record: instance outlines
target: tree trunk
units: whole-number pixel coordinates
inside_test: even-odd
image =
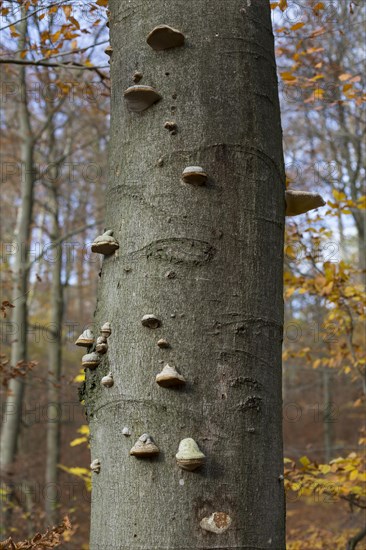
[[[324,409],[323,418],[324,439],[325,461],[328,464],[332,458],[333,450],[333,404],[331,398],[332,394],[331,389],[331,374],[329,368],[325,367],[323,370],[323,411]]]
[[[284,168],[274,49],[269,1],[218,0],[132,1],[111,0],[112,73],[112,120],[110,154],[110,180],[106,198],[106,227],[113,230],[121,249],[103,261],[96,312],[96,329],[109,320],[112,326],[109,349],[96,370],[88,372],[84,398],[90,422],[92,458],[101,460],[101,473],[93,473],[91,549],[179,549],[212,548],[285,549],[282,445],[281,352],[283,321],[283,298]],[[129,112],[123,94],[136,70],[144,74],[142,84],[156,87],[163,99],[142,113]],[[163,22],[181,30],[186,36],[185,47],[155,52],[145,43],[148,32]],[[180,439],[193,438],[206,456],[206,464],[195,472],[180,470],[175,459]],[[165,362],[175,366],[188,381],[184,389],[162,388],[154,380]],[[138,459],[128,453],[142,433],[150,433],[161,450],[158,458]],[[200,165],[208,172],[208,183],[200,188],[180,181],[183,168]],[[216,512],[223,512],[214,528],[219,534],[202,529],[200,521]],[[159,329],[149,329],[140,324],[143,314],[154,314],[162,321]],[[111,369],[115,383],[110,389],[100,386],[100,378]],[[176,134],[163,127],[166,121],[177,122]],[[162,350],[156,345],[159,338],[165,338],[171,346]],[[131,437],[122,436],[123,427],[131,429]]]
[[[26,69],[22,66],[19,70],[19,133],[22,139],[21,144],[21,203],[19,208],[14,241],[13,288],[13,302],[14,306],[12,318],[12,324],[15,333],[11,348],[11,363],[14,367],[19,362],[27,360],[27,298],[29,273],[27,267],[31,234],[34,182],[35,178],[33,153],[34,145],[27,102],[26,87]],[[20,427],[24,388],[24,381],[18,377],[9,382],[9,395],[6,401],[4,419],[1,435],[0,456],[0,463],[2,471],[7,472],[15,458]],[[20,35],[19,44],[19,53],[25,48],[27,29],[27,20],[20,22],[19,31]],[[22,7],[22,16],[26,13]]]
[[[48,401],[47,420],[46,479],[45,503],[46,521],[48,525],[56,524],[58,520],[57,510],[59,502],[58,469],[60,450],[61,403],[60,396],[60,391],[62,356],[62,334],[63,300],[62,270],[63,266],[62,255],[62,245],[57,245],[52,252],[52,269],[51,298],[50,302],[51,312],[50,326],[52,331],[51,340],[48,345],[49,360],[48,373]],[[52,184],[50,196],[50,205],[52,205],[52,219],[51,242],[56,243],[61,237],[59,217],[59,198],[57,174],[58,169],[55,163],[54,143],[55,133],[53,122],[49,129],[50,151],[49,162],[52,167]]]

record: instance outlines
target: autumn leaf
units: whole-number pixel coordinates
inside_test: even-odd
[[[342,74],[338,77],[341,82],[346,81],[350,79],[351,77],[352,79],[352,75],[348,73],[343,73],[345,74]]]
[[[306,24],[303,22],[299,22],[290,27],[290,30],[297,30],[303,27]]]
[[[279,6],[281,10],[281,11],[285,11],[288,6],[287,1],[288,0],[280,0],[278,6],[279,4]]]
[[[280,73],[283,80],[288,81],[295,81],[296,79],[296,78],[292,73],[288,72],[283,72],[281,73]]]

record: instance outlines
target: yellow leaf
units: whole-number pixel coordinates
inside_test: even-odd
[[[87,443],[88,441],[86,437],[80,437],[82,438],[77,438],[70,442],[70,446],[73,447],[79,445],[83,443]]]
[[[75,382],[84,382],[85,380],[85,374],[83,371],[83,373],[76,376],[73,380]]]
[[[320,10],[325,9],[324,3],[322,2],[318,2],[313,8],[313,10]]]
[[[349,479],[351,480],[349,481],[353,481],[357,479],[359,473],[357,469],[356,469],[352,471],[351,471]]]
[[[347,92],[349,90],[353,88],[353,85],[349,83],[347,85],[346,83],[343,87],[343,92]]]
[[[317,359],[315,362],[314,360],[313,367],[315,369],[319,367],[321,363],[321,359]]]
[[[10,28],[10,32],[12,37],[19,37],[20,35],[16,30],[16,29],[15,25],[11,25]]]
[[[89,435],[90,431],[89,426],[87,425],[82,425],[77,431],[77,432],[85,435]]]
[[[74,24],[74,26],[78,29],[80,29],[80,25],[79,23],[74,17],[70,16],[69,17],[68,19]]]
[[[331,470],[331,466],[327,464],[323,465],[319,465],[319,470],[320,470],[322,474],[326,474],[330,472]]]
[[[303,22],[299,22],[295,24],[290,27],[290,30],[297,30],[303,27],[306,24]]]
[[[281,10],[281,11],[285,11],[288,6],[287,1],[288,0],[280,0],[279,2],[279,6]]]
[[[52,35],[51,36],[51,40],[54,42],[56,42],[59,38],[61,34],[61,30],[58,31]]]
[[[69,18],[72,12],[72,6],[70,5],[65,5],[67,6],[63,6],[63,10],[65,14],[66,19],[70,19]]]
[[[297,78],[293,76],[292,73],[288,72],[282,72],[284,73],[280,73],[283,80],[288,81],[295,81],[296,79]]]
[[[305,456],[304,456],[299,459],[301,460],[299,460],[302,465],[306,467],[310,465],[311,463],[309,459]]]
[[[346,195],[342,192],[338,191],[334,189],[333,189],[332,193],[335,199],[335,200],[339,202],[346,199]]]
[[[277,2],[271,2],[270,5],[271,10],[273,10],[280,4]]]
[[[107,7],[108,5],[108,0],[97,0],[96,3],[98,5],[102,7]]]
[[[352,79],[352,75],[348,73],[344,73],[339,76],[339,80],[343,81],[342,82],[350,79],[351,77]]]

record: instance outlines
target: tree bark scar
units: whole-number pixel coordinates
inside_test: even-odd
[[[153,241],[145,247],[138,251],[131,253],[131,255],[142,254],[148,258],[177,264],[182,263],[192,265],[200,265],[211,261],[215,255],[217,251],[214,247],[207,242],[188,238],[169,238]]]

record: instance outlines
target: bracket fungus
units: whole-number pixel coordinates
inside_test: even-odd
[[[114,385],[114,381],[113,376],[111,372],[109,372],[106,376],[102,377],[101,381],[101,385],[108,388],[112,387]]]
[[[101,469],[101,464],[99,459],[95,459],[91,462],[90,467],[91,471],[95,473],[99,474]]]
[[[155,315],[151,314],[146,314],[142,317],[141,321],[142,325],[151,329],[155,329],[161,326],[161,322]]]
[[[122,434],[126,437],[129,437],[131,435],[131,431],[129,427],[125,426],[122,430]]]
[[[182,375],[178,373],[174,366],[172,367],[168,364],[166,364],[160,373],[156,377],[156,381],[160,386],[165,387],[169,387],[180,386],[185,385],[186,381]]]
[[[197,469],[203,465],[205,461],[205,456],[200,450],[197,444],[194,439],[190,438],[185,438],[180,442],[176,459],[177,463],[181,469],[191,471]]]
[[[296,216],[325,205],[326,204],[320,194],[311,192],[292,190],[287,190],[285,193],[286,207],[285,216]]]
[[[100,356],[97,352],[94,352],[87,354],[82,357],[82,366],[86,368],[88,368],[92,370],[96,368],[99,365],[100,361]]]
[[[90,329],[86,329],[78,338],[75,343],[75,345],[83,347],[89,347],[93,344],[94,340],[94,337],[92,332]]]
[[[105,336],[101,336],[97,338],[96,345],[96,352],[100,354],[104,354],[107,352],[108,348],[107,340]]]
[[[189,166],[184,169],[182,175],[182,179],[184,182],[192,185],[201,186],[205,184],[207,180],[207,175],[203,168],[198,166]]]
[[[107,339],[111,334],[111,326],[110,322],[105,322],[102,326],[100,330],[100,334]]]
[[[157,343],[158,347],[164,349],[166,349],[170,347],[170,345],[167,340],[163,339],[159,339]]]
[[[161,99],[162,97],[155,89],[149,86],[143,85],[135,85],[130,87],[125,90],[124,95],[127,105],[130,111],[135,112],[141,112],[145,110]]]
[[[154,443],[153,439],[149,434],[145,433],[145,434],[141,435],[135,444],[130,451],[130,455],[138,457],[150,457],[158,455],[160,451],[156,444]]]
[[[166,121],[164,124],[164,128],[168,130],[173,135],[175,135],[177,132],[177,125],[175,121]]]
[[[113,52],[113,48],[109,45],[104,51],[104,53],[110,57],[111,57]]]
[[[94,241],[91,246],[91,252],[98,253],[103,255],[108,256],[112,254],[119,248],[119,244],[113,236],[113,230],[107,230],[101,235],[97,237]]]
[[[136,83],[140,82],[143,77],[143,74],[141,72],[137,71],[135,71],[135,73],[133,75],[132,80]]]
[[[225,532],[231,525],[232,521],[229,515],[224,512],[216,512],[207,517],[203,518],[200,523],[200,527],[205,530],[217,534],[221,534]]]
[[[148,35],[147,40],[148,45],[155,50],[159,51],[176,47],[180,47],[184,45],[185,39],[184,35],[178,30],[171,27],[167,25],[159,25],[152,30]]]

